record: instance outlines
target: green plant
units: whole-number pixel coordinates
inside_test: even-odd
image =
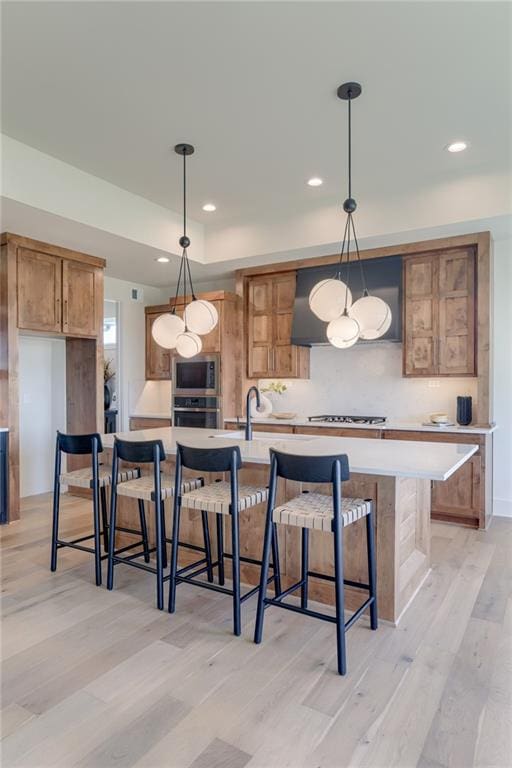
[[[288,387],[284,382],[280,381],[273,381],[269,382],[263,387],[261,389],[262,392],[273,392],[280,395],[287,391]]]

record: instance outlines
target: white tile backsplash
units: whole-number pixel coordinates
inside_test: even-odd
[[[307,380],[285,380],[290,389],[281,396],[270,393],[276,411],[290,411],[302,416],[327,413],[372,416],[384,416],[393,421],[422,422],[432,412],[445,411],[452,420],[456,416],[456,395],[471,395],[476,406],[476,378],[436,378],[430,379],[402,377],[402,344],[379,342],[365,345],[360,342],[348,350],[339,350],[329,346],[312,347],[310,362],[311,378]],[[259,385],[264,386],[266,380],[261,380]]]

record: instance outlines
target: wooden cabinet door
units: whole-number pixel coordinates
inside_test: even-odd
[[[296,288],[296,273],[274,277],[272,289],[273,299],[273,342],[272,375],[278,377],[297,377],[297,358],[296,349],[291,343],[293,312]]]
[[[432,482],[432,492],[431,511],[434,518],[447,520],[460,521],[477,527],[483,503],[482,460],[480,452],[471,457],[468,461],[447,480],[443,482]]]
[[[96,276],[97,268],[80,262],[70,261],[64,259],[62,265],[62,274],[63,320],[62,324],[63,332],[70,335],[83,336],[95,336],[98,332],[96,320],[96,307],[98,299],[96,290],[97,280]]]
[[[422,257],[413,257],[404,260],[404,300],[405,304],[404,319],[404,376],[432,376],[438,373],[438,301],[437,296],[438,274],[438,265],[437,258],[432,255]]]
[[[53,256],[23,248],[18,248],[17,257],[18,315],[18,328],[40,331],[58,332],[62,331],[62,259]]]
[[[159,313],[146,313],[146,340],[145,351],[146,355],[145,366],[145,376],[146,380],[169,380],[171,377],[170,362],[170,351],[159,346],[153,338],[151,331],[153,323],[159,315]]]
[[[250,282],[248,296],[248,374],[249,378],[265,378],[273,375],[273,282],[272,278],[255,278]]]
[[[473,251],[461,250],[439,256],[439,373],[443,375],[476,375],[475,364],[475,307],[474,284],[475,263]]]

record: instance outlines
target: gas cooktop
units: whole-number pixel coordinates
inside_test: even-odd
[[[308,422],[323,422],[347,424],[366,424],[371,425],[382,424],[386,422],[386,417],[380,417],[352,416],[348,415],[318,415],[314,416],[308,416]]]

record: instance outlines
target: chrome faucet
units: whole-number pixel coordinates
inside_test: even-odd
[[[246,441],[252,441],[252,428],[250,407],[251,395],[254,394],[256,398],[257,407],[260,407],[261,404],[260,399],[260,392],[256,386],[253,386],[248,389],[246,400],[246,415],[245,438]]]

